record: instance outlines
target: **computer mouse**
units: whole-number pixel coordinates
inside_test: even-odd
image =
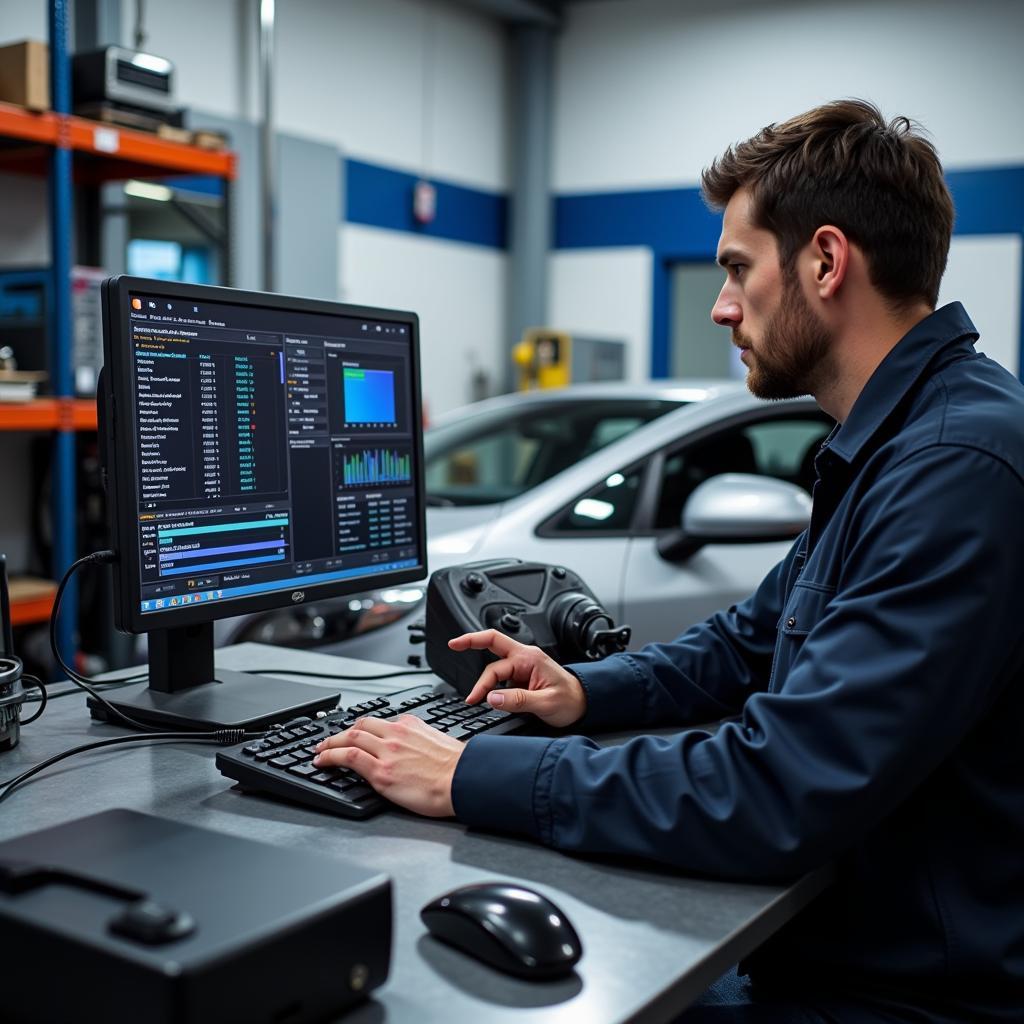
[[[428,903],[421,911],[422,922],[434,936],[462,951],[502,971],[529,979],[547,979],[569,974],[582,955],[581,941],[568,918],[554,903],[535,891],[510,883],[489,882],[460,887]]]

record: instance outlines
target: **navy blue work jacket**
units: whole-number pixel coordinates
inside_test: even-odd
[[[832,861],[839,881],[761,949],[748,964],[755,981],[856,993],[880,1012],[842,1020],[1024,1021],[1024,628],[1024,387],[973,347],[978,333],[960,304],[954,302],[917,324],[889,353],[819,454],[811,525],[750,598],[664,643],[573,668],[587,693],[587,712],[579,731],[686,725],[734,716],[713,733],[694,728],[669,738],[641,736],[617,747],[601,748],[586,738],[478,737],[466,744],[451,792],[456,815],[467,824],[524,833],[562,850],[640,856],[692,872],[736,879],[787,878]]]

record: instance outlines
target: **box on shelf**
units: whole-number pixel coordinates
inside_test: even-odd
[[[0,47],[0,101],[17,104],[36,111],[50,110],[48,47],[46,43],[34,40],[26,40]]]

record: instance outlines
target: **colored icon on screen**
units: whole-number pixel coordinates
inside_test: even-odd
[[[134,310],[142,310],[142,303],[141,299],[137,298],[132,298],[131,305]]]

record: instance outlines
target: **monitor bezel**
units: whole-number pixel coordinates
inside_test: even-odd
[[[106,430],[108,515],[112,546],[118,557],[114,569],[115,627],[122,632],[137,634],[188,626],[281,608],[297,607],[344,596],[419,581],[427,577],[426,509],[422,417],[421,368],[418,315],[413,312],[303,297],[118,275],[102,282],[103,337],[105,369],[103,391],[97,398],[108,405],[100,414]],[[131,411],[134,403],[130,333],[129,298],[132,292],[198,303],[221,303],[396,322],[409,326],[413,408],[414,484],[421,561],[417,566],[342,580],[306,584],[297,588],[145,613],[141,612],[141,558],[136,517],[140,499],[135,469],[136,425]]]

